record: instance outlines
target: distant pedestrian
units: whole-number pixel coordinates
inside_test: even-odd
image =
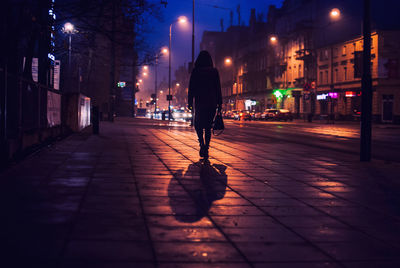
[[[194,126],[198,137],[200,148],[199,154],[206,159],[208,159],[208,151],[210,143],[212,123],[217,109],[221,111],[222,99],[221,88],[219,74],[216,68],[213,67],[213,62],[210,54],[206,51],[201,51],[195,62],[195,66],[191,74],[188,93],[188,105],[189,109],[193,110],[193,100],[195,101],[194,106]]]

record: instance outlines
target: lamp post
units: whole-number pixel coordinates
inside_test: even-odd
[[[71,45],[72,38],[72,34],[76,33],[77,32],[73,24],[69,22],[65,23],[62,29],[62,31],[63,33],[68,34],[68,54],[68,66],[70,70],[71,62],[71,57],[72,43]]]
[[[72,35],[78,32],[75,28],[73,24],[69,22],[68,22],[66,23],[65,23],[62,29],[61,29],[63,33],[68,35],[68,77],[69,79],[67,79],[67,88],[70,89],[71,85],[71,80],[73,79],[70,79],[72,76],[71,64],[72,44]],[[78,74],[78,88],[80,92],[80,79],[79,75],[81,74]]]
[[[156,113],[157,109],[157,92],[158,84],[157,80],[158,72],[158,63],[159,57],[168,53],[168,49],[164,47],[163,49],[162,47],[161,53],[156,55],[155,62],[155,87],[154,91],[155,99],[154,101],[155,105],[154,109],[154,113]]]
[[[360,161],[367,162],[371,160],[371,153],[372,119],[372,88],[371,65],[371,0],[364,0],[364,8],[363,31],[363,64],[362,87],[362,99],[361,120],[360,143]]]
[[[177,20],[170,24],[169,31],[169,67],[168,86],[168,98],[167,96],[168,104],[168,120],[171,120],[171,102],[172,98],[171,93],[171,57],[172,53],[171,48],[172,32],[172,28],[173,24],[177,22],[181,23],[185,23],[187,22],[187,18],[183,16],[181,16]]]

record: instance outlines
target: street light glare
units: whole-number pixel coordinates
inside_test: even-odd
[[[64,24],[63,31],[66,33],[73,33],[74,31],[74,25],[72,23],[68,22]]]
[[[335,8],[331,10],[330,14],[331,18],[336,19],[338,19],[340,17],[341,13],[339,9]]]
[[[176,86],[179,87],[181,85],[178,83],[176,83]]]
[[[145,70],[148,70],[148,66],[143,66],[144,71]]]
[[[185,16],[181,16],[178,18],[178,22],[182,24],[187,22],[188,20]]]
[[[144,76],[148,76],[148,73],[144,72],[143,75]]]
[[[271,42],[275,43],[277,41],[277,37],[275,36],[271,36],[270,39]]]
[[[225,61],[225,65],[229,66],[230,65],[232,64],[232,59],[230,58],[226,58]]]

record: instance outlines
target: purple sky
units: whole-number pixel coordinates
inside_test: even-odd
[[[167,0],[168,4],[166,8],[162,7],[163,18],[163,22],[153,22],[152,26],[153,30],[147,36],[147,40],[150,45],[155,48],[164,46],[168,46],[168,42],[169,24],[182,15],[186,16],[190,21],[188,25],[184,25],[174,24],[172,34],[172,75],[177,67],[185,63],[191,62],[191,40],[192,30],[191,26],[192,16],[192,0]],[[241,10],[241,21],[248,25],[251,8],[255,8],[257,14],[262,12],[266,15],[269,5],[274,4],[280,7],[283,0],[195,0],[195,40],[195,58],[199,52],[199,45],[204,30],[220,31],[220,19],[224,19],[224,26],[225,30],[230,24],[230,10],[233,10],[233,24],[238,25],[237,5],[240,4]],[[148,95],[147,90],[154,91],[154,69],[150,67],[149,76],[144,81],[140,95],[144,93]],[[164,79],[168,80],[168,61],[166,56],[160,63],[159,67],[158,82]],[[215,8],[211,6],[217,6],[222,8]],[[152,0],[158,2],[160,0]]]

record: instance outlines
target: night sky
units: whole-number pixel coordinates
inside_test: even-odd
[[[191,26],[192,18],[192,0],[167,0],[168,4],[166,8],[162,7],[161,11],[164,19],[161,22],[157,21],[151,21],[151,31],[146,37],[147,41],[151,47],[157,48],[158,47],[168,46],[169,25],[180,16],[186,16],[189,20],[189,24],[186,25],[174,24],[172,34],[172,75],[177,67],[183,64],[191,61],[191,40],[192,30]],[[240,4],[241,8],[241,22],[248,26],[251,8],[255,8],[257,14],[262,13],[266,16],[269,5],[273,4],[281,7],[283,0],[209,0],[195,0],[195,17],[195,33],[196,31],[195,58],[199,52],[199,45],[204,30],[221,31],[220,20],[223,17],[225,30],[230,26],[230,10],[233,10],[233,24],[238,25],[237,5]],[[154,91],[154,69],[150,68],[149,76],[144,81],[141,92],[139,96],[151,94],[148,90]],[[167,57],[161,60],[159,68],[158,81],[168,80],[168,62]],[[222,8],[215,8],[211,6],[217,6]]]

